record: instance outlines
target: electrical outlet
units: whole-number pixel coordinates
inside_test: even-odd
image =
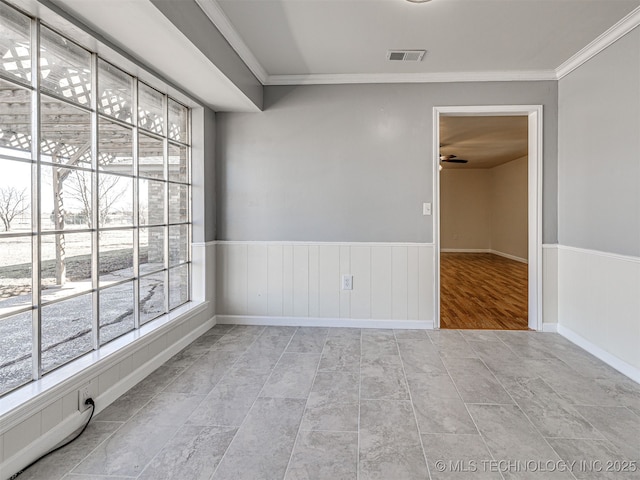
[[[347,274],[342,276],[342,290],[353,290],[353,275],[352,275]]]
[[[85,402],[88,398],[92,398],[90,388],[90,384],[87,384],[79,388],[78,395],[78,408],[80,412],[82,412],[90,408],[90,405],[85,404]]]

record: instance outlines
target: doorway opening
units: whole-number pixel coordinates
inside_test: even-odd
[[[435,163],[434,179],[437,205],[434,217],[436,268],[436,289],[437,327],[443,328],[508,329],[539,329],[541,324],[541,222],[542,110],[540,106],[490,106],[486,107],[435,107],[434,112],[434,157],[441,160]]]

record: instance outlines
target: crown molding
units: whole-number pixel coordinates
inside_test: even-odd
[[[395,83],[426,83],[502,81],[533,81],[556,80],[556,72],[552,70],[543,70],[539,71],[509,71],[475,72],[422,73],[406,73],[356,74],[320,74],[298,75],[269,75],[265,85],[303,85],[326,84],[352,84]]]
[[[242,39],[216,0],[195,0],[196,2],[236,52],[259,81],[264,85],[268,79],[268,75],[266,71],[246,44]]]
[[[626,16],[562,64],[556,70],[556,78],[559,80],[566,76],[631,31],[640,24],[640,6],[635,9]]]
[[[605,32],[555,69],[543,70],[468,72],[418,73],[329,74],[269,75],[238,33],[216,0],[195,0],[207,16],[214,24],[251,71],[263,85],[326,85],[331,84],[418,83],[475,82],[559,80],[589,60],[635,28],[640,24],[640,7],[638,7]]]

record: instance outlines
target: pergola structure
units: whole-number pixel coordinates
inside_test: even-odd
[[[66,60],[71,53],[66,42],[48,41],[40,52],[40,80],[44,90],[52,95],[41,94],[39,107],[40,123],[40,159],[43,168],[51,168],[53,192],[53,227],[56,237],[56,284],[65,284],[65,224],[64,185],[72,172],[97,172],[98,180],[81,186],[87,218],[91,218],[92,195],[100,195],[100,173],[134,175],[132,77],[101,60],[101,67],[113,74],[120,85],[106,85],[98,90],[98,111],[106,117],[99,117],[97,163],[92,164],[90,97],[97,93],[91,91],[91,76],[89,68],[78,68]],[[6,154],[27,160],[31,160],[32,138],[32,116],[34,112],[30,87],[31,80],[31,63],[28,43],[12,43],[0,46],[0,68],[25,87],[0,79],[0,147]],[[164,178],[164,144],[161,138],[140,134],[137,155],[144,170],[141,174],[153,178]],[[151,132],[162,133],[164,120],[161,109],[145,108],[142,98],[138,108],[139,126]],[[11,38],[13,32],[0,32],[0,38]],[[180,132],[180,125],[170,125],[170,131]],[[97,226],[89,224],[90,229]]]

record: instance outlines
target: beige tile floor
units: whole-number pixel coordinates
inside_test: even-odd
[[[392,480],[427,479],[640,479],[640,386],[559,336],[552,333],[442,330],[436,331],[238,326],[216,326],[99,414],[79,440],[28,469],[19,479],[211,479],[216,480],[369,479]]]

